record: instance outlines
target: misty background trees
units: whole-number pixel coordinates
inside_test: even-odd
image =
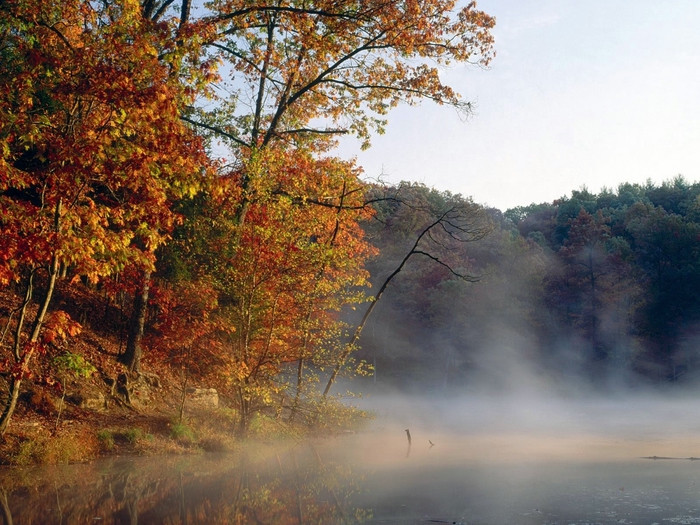
[[[551,203],[534,204],[507,210],[484,209],[493,222],[493,230],[483,241],[450,247],[451,257],[481,279],[474,283],[464,282],[427,260],[415,260],[395,282],[362,335],[359,356],[376,364],[376,384],[401,388],[438,391],[450,388],[521,388],[536,380],[562,384],[575,378],[605,388],[643,382],[692,381],[698,372],[697,325],[700,315],[697,298],[700,287],[699,251],[700,247],[700,187],[679,176],[660,184],[627,184],[595,194],[583,188]],[[366,229],[369,240],[379,249],[379,256],[367,263],[373,282],[381,282],[381,275],[392,268],[403,244],[422,227],[420,216],[409,207],[382,204]],[[462,197],[416,185],[405,184],[401,191],[437,201]]]

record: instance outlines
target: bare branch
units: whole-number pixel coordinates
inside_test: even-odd
[[[358,325],[352,337],[346,346],[334,368],[323,392],[323,398],[326,398],[342,367],[353,350],[370,315],[390,283],[402,270],[410,258],[415,254],[423,255],[427,257],[448,269],[452,274],[459,278],[468,282],[476,282],[480,279],[477,277],[459,273],[454,270],[446,263],[441,260],[436,256],[422,250],[418,248],[423,238],[431,235],[431,230],[439,225],[444,228],[444,222],[449,221],[451,217],[455,218],[459,217],[459,211],[455,207],[451,207],[443,212],[440,216],[422,230],[416,239],[412,247],[407,253],[396,268],[385,280],[379,289],[377,293],[371,300],[371,302],[362,319]]]
[[[213,42],[207,44],[213,48],[214,47],[227,52],[243,61],[250,66],[255,69],[258,73],[263,74],[262,70],[254,63],[248,59],[243,55],[237,51],[229,47]]]
[[[300,133],[323,134],[347,134],[351,130],[339,128],[335,129],[324,129],[302,128],[297,129],[293,129],[285,130],[278,132],[278,134],[293,134]]]
[[[42,21],[38,21],[37,24],[50,30],[56,34],[64,43],[71,51],[75,52],[75,50],[67,39],[62,33],[62,32],[55,27],[55,25],[50,25]]]
[[[451,274],[467,282],[478,282],[480,278],[478,276],[474,276],[466,274],[462,274],[457,272],[448,264],[442,261],[437,257],[429,253],[425,252],[421,250],[415,250],[411,253],[423,255],[431,259],[439,264],[449,270]]]
[[[323,82],[330,74],[357,55],[365,51],[373,48],[373,44],[381,38],[386,32],[382,31],[371,39],[364,45],[357,48],[340,58],[334,63],[320,73],[317,77],[300,88],[288,97],[281,101],[273,117],[269,128],[262,143],[266,145],[275,134],[277,124],[287,109],[305,94],[316,86]]]
[[[152,21],[156,22],[160,21],[159,20],[163,15],[167,9],[174,1],[175,0],[166,0],[163,4],[156,12],[152,17],[150,17]]]
[[[365,17],[360,17],[358,11],[338,12],[336,13],[329,11],[305,8],[299,8],[284,6],[274,6],[270,5],[266,6],[254,6],[213,17],[210,20],[214,22],[220,22],[245,16],[249,14],[258,13],[285,13],[311,15],[319,16],[325,18],[342,18],[358,20],[367,18]]]
[[[336,79],[327,79],[322,82],[342,85],[355,91],[366,90],[382,90],[414,94],[426,99],[431,100],[437,103],[445,103],[445,100],[439,97],[431,95],[428,93],[421,90],[400,85],[370,84],[353,84],[349,82]],[[452,105],[458,105],[459,103],[455,101],[450,103]]]
[[[181,114],[180,119],[185,121],[195,126],[204,128],[229,139],[244,147],[250,146],[245,142],[237,137],[226,132],[219,128],[206,124],[202,122],[195,121],[182,115]]]

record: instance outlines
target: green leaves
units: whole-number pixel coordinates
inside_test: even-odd
[[[54,358],[53,361],[54,365],[63,373],[70,373],[77,377],[89,378],[97,369],[80,355],[69,352],[65,352],[65,353]]]

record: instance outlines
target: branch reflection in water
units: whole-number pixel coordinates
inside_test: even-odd
[[[212,455],[166,458],[120,458],[101,461],[86,465],[73,465],[31,469],[13,469],[0,472],[0,504],[4,523],[37,523],[48,524],[81,523],[121,524],[158,523],[172,524],[261,523],[294,524],[303,523],[329,523],[348,524],[363,523],[371,519],[371,511],[354,507],[349,498],[360,490],[358,479],[348,464],[327,459],[312,445],[300,445],[277,453],[270,450],[230,455]]]

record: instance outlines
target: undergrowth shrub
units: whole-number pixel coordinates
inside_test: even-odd
[[[362,410],[355,406],[344,404],[339,399],[328,398],[330,399],[316,401],[311,403],[308,408],[307,424],[313,431],[322,432],[332,432],[342,430],[357,430],[361,428],[370,420],[375,417],[372,413]]]
[[[289,437],[293,433],[291,428],[283,422],[275,418],[265,414],[257,413],[250,418],[248,425],[248,435],[250,436],[270,438],[280,438]]]
[[[115,445],[114,435],[112,431],[107,429],[101,429],[95,434],[98,440],[104,450],[109,451],[113,450]]]
[[[134,445],[138,442],[142,440],[152,440],[153,436],[139,428],[135,427],[134,428],[130,428],[120,431],[117,435],[127,441],[129,444]]]
[[[89,432],[78,431],[53,435],[39,433],[28,435],[17,436],[9,456],[11,465],[24,466],[35,464],[63,464],[88,461],[95,458],[99,450],[99,445],[96,438]]]
[[[171,423],[170,428],[170,434],[172,438],[181,441],[189,443],[195,441],[195,435],[193,431],[190,426],[185,423],[181,421]]]

